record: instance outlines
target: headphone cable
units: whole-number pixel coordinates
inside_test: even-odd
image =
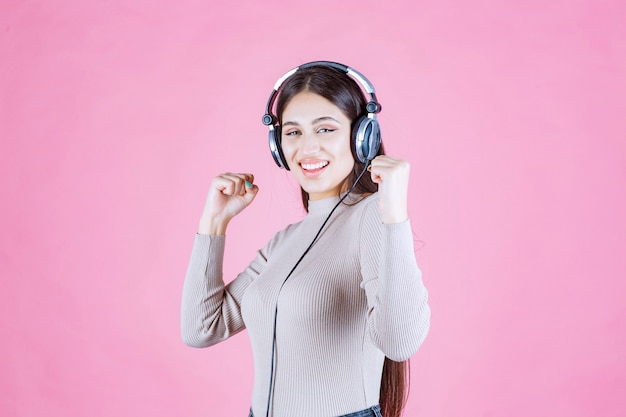
[[[368,168],[370,160],[367,160],[363,169],[355,181],[348,190],[335,205],[329,213],[309,245],[292,268],[282,283],[279,289],[274,313],[271,360],[270,376],[268,397],[266,413],[266,417],[269,417],[270,408],[272,400],[275,365],[276,332],[278,308],[278,299],[283,287],[297,267],[313,246],[327,223],[334,212],[339,206],[353,190]]]

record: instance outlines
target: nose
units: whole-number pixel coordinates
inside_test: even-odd
[[[320,141],[316,134],[312,133],[308,133],[303,135],[301,139],[301,147],[300,152],[301,150],[302,155],[309,156],[315,155],[319,152],[320,148]]]

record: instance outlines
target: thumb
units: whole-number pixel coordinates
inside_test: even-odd
[[[381,184],[383,183],[383,179],[382,178],[379,174],[375,172],[371,172],[371,181],[377,184]]]
[[[257,185],[253,184],[248,181],[246,181],[245,186],[245,193],[243,197],[247,204],[249,204],[253,201],[257,194],[259,190],[259,188]]]

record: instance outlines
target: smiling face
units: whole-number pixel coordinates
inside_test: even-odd
[[[302,91],[294,96],[286,106],[282,115],[281,135],[283,153],[290,169],[294,174],[302,187],[309,195],[309,200],[317,200],[339,195],[344,181],[353,169],[354,161],[351,150],[351,122],[341,109],[320,95],[307,91]]]

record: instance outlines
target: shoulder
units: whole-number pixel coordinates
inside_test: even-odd
[[[382,218],[378,203],[379,199],[378,193],[372,193],[367,195],[355,195],[346,203],[348,207],[346,211],[349,212],[350,221],[358,230],[359,234],[367,233],[373,229],[379,229],[382,225]]]
[[[361,195],[357,196],[358,200],[355,204],[355,210],[359,213],[362,220],[363,221],[368,218],[371,218],[375,220],[381,219],[381,216],[379,206],[379,196],[377,192],[365,196]]]
[[[367,194],[358,194],[353,196],[349,196],[346,200],[345,204],[350,207],[354,211],[359,212],[363,212],[378,209],[378,201],[379,199],[378,192]]]
[[[272,238],[268,241],[264,248],[266,253],[271,253],[273,248],[279,246],[295,234],[299,227],[304,221],[300,221],[295,223],[289,224],[285,227],[274,234]]]

